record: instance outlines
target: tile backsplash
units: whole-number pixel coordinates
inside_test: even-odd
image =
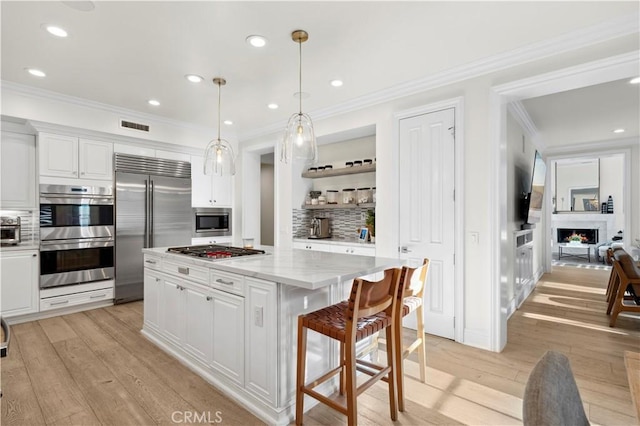
[[[307,238],[309,235],[309,230],[312,218],[316,217],[329,218],[332,234],[332,238],[337,239],[353,240],[358,237],[359,229],[365,226],[365,220],[367,211],[372,209],[363,207],[361,208],[337,209],[333,208],[323,209],[293,209],[293,217],[292,226],[294,238]]]

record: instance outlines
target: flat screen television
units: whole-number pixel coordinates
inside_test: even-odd
[[[525,205],[523,210],[525,215],[522,229],[529,229],[534,228],[536,223],[540,222],[542,215],[542,211],[545,179],[546,175],[546,166],[539,152],[536,150],[534,159],[533,170],[531,176],[531,184],[529,188],[529,192],[525,195]]]

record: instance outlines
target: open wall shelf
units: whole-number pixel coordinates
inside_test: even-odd
[[[376,204],[374,203],[362,203],[360,204],[334,204],[312,205],[305,205],[307,204],[301,206],[302,209],[314,209],[312,210],[321,209],[344,209],[367,208],[375,208]]]
[[[374,172],[376,171],[376,164],[374,163],[370,165],[367,165],[348,167],[332,169],[321,171],[312,172],[306,171],[302,173],[302,178],[323,178],[327,177],[347,175],[363,173]]]

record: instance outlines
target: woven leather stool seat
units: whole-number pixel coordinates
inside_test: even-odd
[[[347,321],[348,301],[344,301],[337,304],[326,307],[302,316],[303,326],[327,336],[340,341],[344,341],[345,337],[345,329]],[[383,312],[371,316],[358,319],[356,337],[356,342],[372,335],[384,329],[389,326],[390,320]]]

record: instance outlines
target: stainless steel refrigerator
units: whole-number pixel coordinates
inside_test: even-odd
[[[191,183],[190,162],[185,162],[120,154],[116,153],[115,160],[116,196],[115,201],[116,218],[115,223],[116,234],[115,241],[115,304],[143,299],[143,248],[190,245],[192,232]]]

